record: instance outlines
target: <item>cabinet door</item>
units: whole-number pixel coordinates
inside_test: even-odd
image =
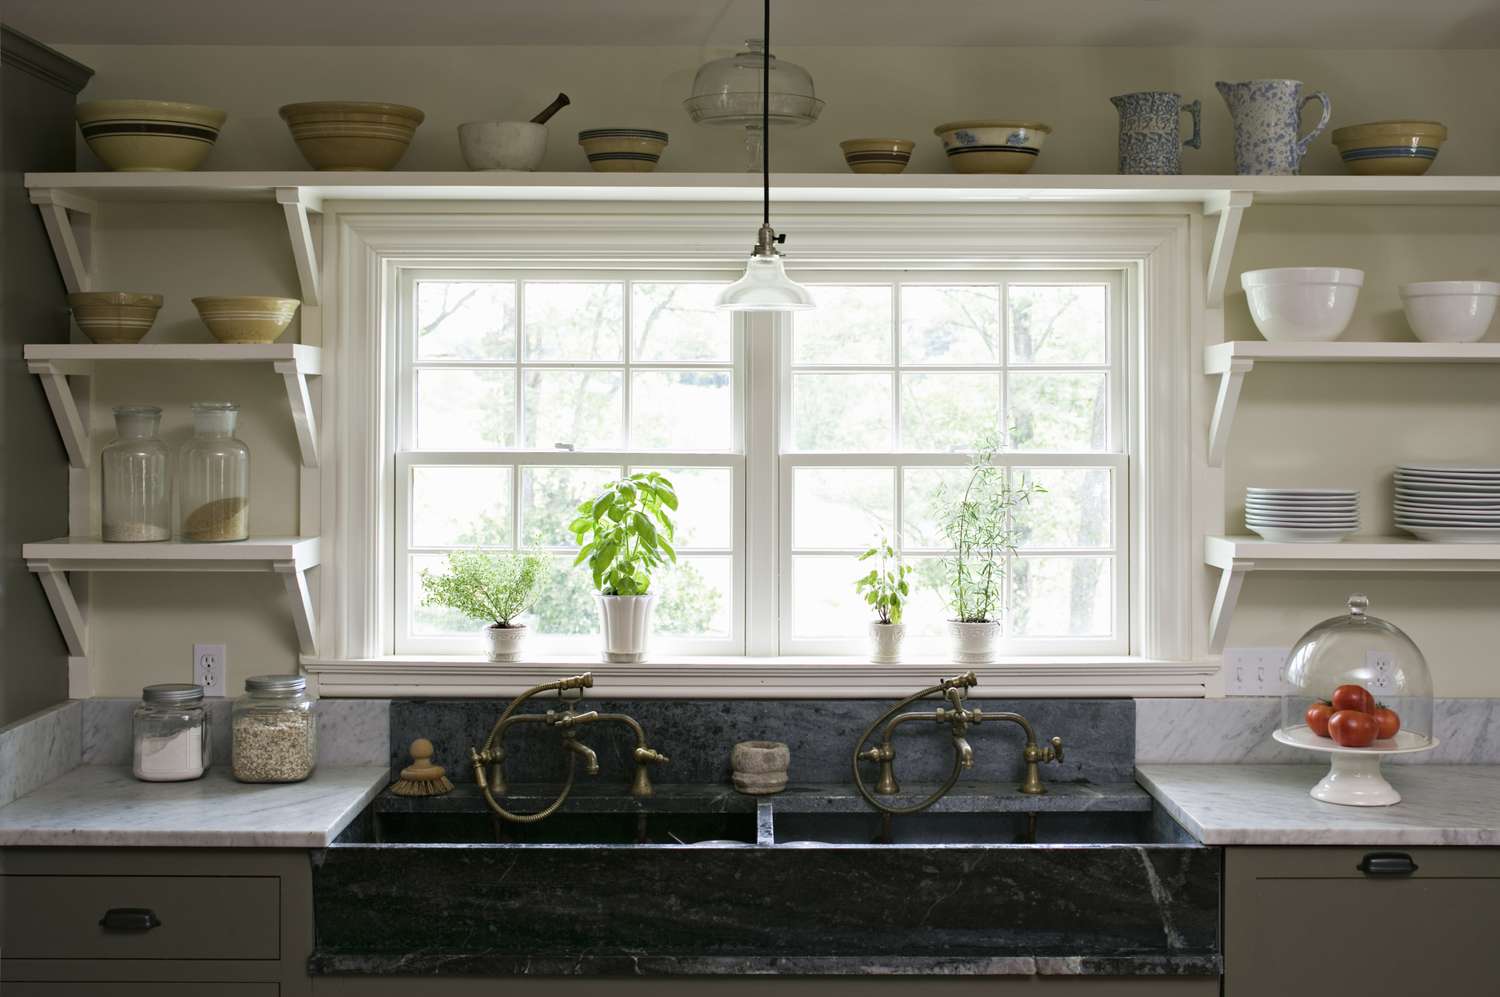
[[[240,983],[212,982],[9,982],[4,985],[5,997],[203,997],[207,993],[216,997],[278,997],[281,988],[275,983]]]
[[[1500,976],[1500,946],[1494,945],[1494,913],[1500,910],[1500,849],[1458,848],[1328,848],[1231,848],[1226,850],[1224,928],[1226,997],[1245,997],[1352,994],[1368,997],[1432,993],[1491,994]],[[1389,856],[1384,861],[1366,862],[1373,856]]]

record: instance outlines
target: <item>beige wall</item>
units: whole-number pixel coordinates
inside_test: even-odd
[[[1231,163],[1228,117],[1211,81],[1287,74],[1332,91],[1336,124],[1403,115],[1441,118],[1452,130],[1437,171],[1454,174],[1500,172],[1500,124],[1488,104],[1500,75],[1496,52],[1352,52],[1106,49],[788,49],[784,54],[810,67],[829,106],[820,123],[778,135],[778,167],[789,171],[841,170],[836,141],[859,134],[903,134],[920,141],[913,170],[944,171],[931,126],[951,118],[990,114],[1041,118],[1057,129],[1038,166],[1044,172],[1114,172],[1115,116],[1107,96],[1130,89],[1171,87],[1204,100],[1205,149],[1184,154],[1189,172],[1226,172]],[[563,88],[576,100],[556,121],[545,169],[582,169],[573,131],[608,123],[663,127],[674,136],[663,166],[678,170],[736,170],[742,163],[740,135],[692,126],[679,107],[698,62],[718,54],[691,49],[395,49],[131,47],[72,46],[67,52],[99,70],[85,97],[142,96],[199,100],[228,108],[231,120],[207,167],[223,169],[296,169],[304,165],[274,111],[284,101],[330,97],[389,99],[420,105],[430,115],[402,166],[411,169],[461,169],[452,127],[473,117],[528,116]],[[1288,367],[1259,369],[1248,379],[1225,478],[1232,523],[1245,484],[1348,484],[1363,489],[1366,532],[1389,531],[1389,467],[1400,459],[1500,459],[1494,404],[1500,394],[1497,368]],[[1406,339],[1395,286],[1408,280],[1500,276],[1500,209],[1259,208],[1249,212],[1226,305],[1230,337],[1254,338],[1236,272],[1260,266],[1338,263],[1365,268],[1368,280],[1349,338]],[[252,672],[293,668],[297,654],[283,589],[274,577],[167,575],[100,576],[93,588],[94,683],[101,695],[132,695],[144,682],[185,679],[194,642],[228,642],[231,690]],[[1499,695],[1500,576],[1256,576],[1247,581],[1231,646],[1286,646],[1311,623],[1335,612],[1355,586],[1429,651],[1441,696]],[[279,215],[264,206],[110,206],[100,220],[101,284],[161,291],[168,299],[154,339],[204,340],[188,298],[205,293],[297,293]],[[121,367],[97,378],[95,426],[108,425],[108,406],[125,400],[165,404],[169,439],[187,432],[186,404],[197,397],[233,398],[244,406],[242,435],[252,448],[255,486],[251,528],[263,534],[296,530],[297,457],[278,378],[205,368],[165,372]],[[1307,172],[1342,172],[1326,139],[1315,144]]]

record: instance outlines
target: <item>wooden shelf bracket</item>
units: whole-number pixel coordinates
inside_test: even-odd
[[[1218,566],[1221,572],[1209,621],[1208,642],[1210,653],[1222,654],[1246,574],[1255,568],[1255,563],[1250,560],[1236,558]]]
[[[78,293],[92,290],[92,218],[95,203],[74,193],[48,188],[30,189],[30,201],[38,207],[67,292]]]
[[[1218,468],[1223,466],[1229,438],[1245,377],[1254,367],[1254,360],[1234,357],[1220,369],[1206,371],[1211,375],[1217,374],[1220,378],[1210,429],[1207,460],[1210,467]]]
[[[284,379],[290,410],[297,436],[303,467],[316,469],[319,465],[316,421],[308,385],[308,376],[319,372],[310,369],[299,359],[274,362],[274,368]]]
[[[83,469],[88,468],[90,451],[87,424],[71,388],[64,368],[50,361],[33,361],[28,361],[28,370],[40,378],[55,421],[66,450],[71,468]]]
[[[301,187],[279,187],[275,189],[276,199],[283,209],[292,251],[298,274],[303,305],[316,307],[320,304],[319,269],[308,213],[321,211],[321,202],[311,196]]]
[[[1219,217],[1208,268],[1206,284],[1206,303],[1208,308],[1222,308],[1227,279],[1243,214],[1252,202],[1253,196],[1249,191],[1232,190],[1214,193],[1205,202],[1205,215]]]

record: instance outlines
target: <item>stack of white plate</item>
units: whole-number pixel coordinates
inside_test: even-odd
[[[1414,465],[1398,465],[1395,475],[1395,522],[1398,527],[1428,541],[1451,543],[1477,543],[1500,542],[1500,467]]]
[[[1315,543],[1338,542],[1357,531],[1359,525],[1358,490],[1267,488],[1249,487],[1246,493],[1246,526],[1252,531],[1273,542],[1298,542]]]

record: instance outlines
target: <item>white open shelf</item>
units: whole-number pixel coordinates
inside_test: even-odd
[[[96,363],[124,361],[137,362],[217,362],[266,364],[284,379],[289,407],[297,435],[303,466],[310,468],[318,467],[316,423],[306,379],[321,374],[322,351],[318,347],[296,344],[217,344],[138,343],[134,344],[27,344],[23,352],[30,372],[40,377],[72,467],[85,469],[90,461],[87,427],[67,379],[71,375],[87,375]]]
[[[1251,571],[1384,572],[1479,572],[1500,571],[1500,544],[1446,544],[1401,537],[1353,537],[1337,543],[1277,543],[1250,536],[1209,536],[1205,538],[1205,562],[1221,572],[1209,627],[1209,648],[1215,653],[1222,652],[1245,575]]]
[[[242,541],[215,543],[171,541],[140,543],[104,542],[96,537],[68,537],[23,545],[22,554],[29,570],[39,575],[71,656],[81,658],[86,655],[86,620],[66,577],[68,572],[132,571],[273,572],[282,576],[288,589],[302,654],[317,654],[315,616],[306,572],[321,562],[320,538],[257,537]]]
[[[1206,374],[1220,379],[1209,435],[1208,460],[1211,467],[1222,466],[1244,379],[1257,363],[1384,363],[1403,364],[1426,363],[1500,363],[1500,343],[1342,342],[1291,342],[1235,341],[1205,347],[1204,368]]]

